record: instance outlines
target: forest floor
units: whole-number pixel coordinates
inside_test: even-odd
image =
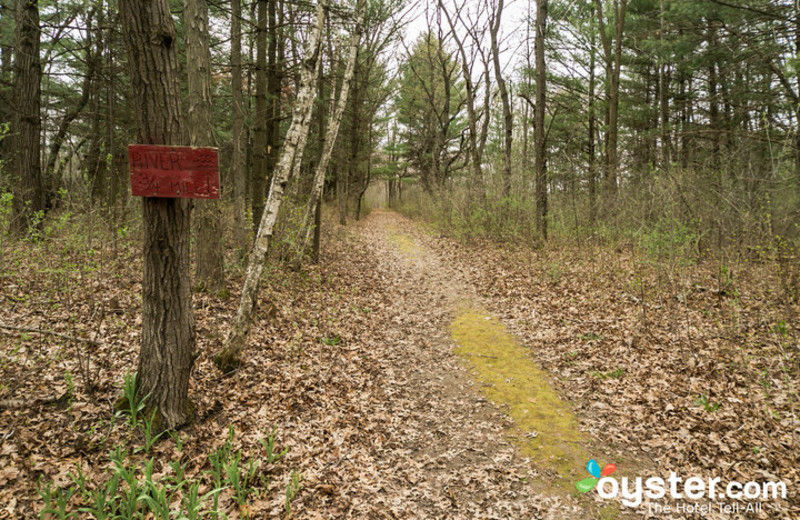
[[[238,506],[233,488],[222,491],[218,502],[229,518],[284,518],[290,506],[293,518],[450,518],[551,519],[648,517],[648,503],[632,510],[575,490],[574,483],[589,476],[585,468],[588,458],[618,465],[618,476],[701,476],[743,481],[783,480],[788,486],[788,500],[767,501],[761,514],[721,514],[716,507],[705,518],[800,518],[796,358],[787,354],[787,343],[796,342],[797,305],[772,308],[774,279],[760,267],[731,266],[731,286],[719,287],[709,267],[673,270],[638,263],[629,253],[598,247],[542,252],[451,240],[394,212],[374,211],[359,224],[326,228],[320,265],[297,270],[275,266],[267,275],[257,322],[241,369],[224,378],[212,363],[238,302],[237,289],[226,295],[195,294],[199,354],[190,391],[199,412],[196,423],[144,450],[145,436],[113,417],[112,402],[120,395],[124,372],[135,369],[141,323],[140,262],[132,241],[113,250],[97,236],[95,246],[65,238],[1,249],[0,324],[97,340],[97,344],[17,329],[0,329],[0,519],[35,517],[44,503],[37,490],[70,486],[77,472],[97,484],[108,478],[109,451],[122,444],[132,465],[154,459],[153,475],[169,475],[176,460],[204,492],[214,487],[210,454],[225,446],[232,425],[231,449],[260,462],[258,487]],[[289,448],[285,457],[270,464],[261,441],[274,429],[278,449]],[[84,499],[75,494],[67,503],[76,510]],[[292,475],[301,477],[299,489],[292,487]],[[651,518],[688,517],[658,513]]]

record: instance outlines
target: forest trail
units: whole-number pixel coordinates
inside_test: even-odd
[[[574,416],[552,388],[547,378],[503,324],[485,310],[474,288],[455,269],[417,239],[421,227],[392,211],[374,210],[358,227],[359,237],[379,261],[379,270],[393,288],[392,307],[397,326],[393,332],[399,370],[408,378],[404,389],[416,398],[419,417],[411,416],[404,426],[424,435],[410,448],[415,457],[432,462],[425,465],[427,477],[418,491],[433,494],[432,509],[419,517],[578,518],[597,517],[584,509],[587,501],[574,499],[574,482],[585,477],[585,467],[590,456]]]

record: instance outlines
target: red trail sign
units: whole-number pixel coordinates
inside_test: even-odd
[[[220,198],[219,181],[218,154],[216,148],[206,148],[148,145],[128,145],[132,195],[148,197],[216,199]]]

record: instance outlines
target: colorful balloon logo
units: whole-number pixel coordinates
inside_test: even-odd
[[[586,493],[593,490],[600,478],[610,476],[616,469],[616,465],[611,463],[607,464],[601,469],[597,462],[592,458],[587,464],[586,468],[588,472],[592,476],[581,480],[576,483],[576,488],[582,493]]]

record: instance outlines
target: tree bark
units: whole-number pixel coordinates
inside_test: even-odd
[[[501,99],[504,119],[503,128],[504,135],[503,146],[503,194],[505,198],[510,197],[512,176],[511,157],[513,134],[513,118],[507,86],[505,80],[502,75],[498,37],[500,23],[504,4],[504,0],[498,0],[498,4],[497,9],[493,16],[493,23],[490,29],[490,35],[495,77],[500,95]],[[537,0],[537,6],[541,7],[541,2]],[[546,14],[546,1],[544,7]],[[538,13],[537,15],[537,25],[538,23]]]
[[[613,0],[612,5],[614,16],[614,37],[613,48],[606,30],[602,0],[595,0],[600,37],[603,48],[606,65],[607,84],[606,89],[608,102],[606,117],[607,124],[606,133],[606,185],[609,196],[613,199],[616,195],[618,184],[617,176],[618,162],[618,116],[622,45],[627,4],[627,0]]]
[[[256,89],[251,181],[252,190],[251,197],[253,228],[255,232],[263,214],[265,193],[268,173],[267,168],[267,151],[268,141],[267,136],[269,115],[268,110],[267,65],[267,11],[269,0],[257,0],[256,53],[255,76]]]
[[[89,144],[85,167],[91,188],[91,195],[93,202],[101,201],[107,190],[106,173],[108,162],[104,152],[108,153],[108,147],[104,151],[100,118],[101,108],[101,85],[99,81],[91,81],[88,71],[85,81],[84,90],[88,95],[86,100],[91,99],[91,126]],[[96,40],[96,58],[99,62],[103,48],[101,33],[98,29],[98,36]],[[50,150],[50,160],[54,166],[58,150]],[[92,59],[87,50],[87,60],[90,69],[93,68]],[[101,14],[98,23],[102,21],[102,9],[100,9]],[[47,167],[46,172],[51,171],[51,166]],[[68,126],[63,126],[65,134]]]
[[[302,228],[305,232],[301,251],[306,251],[312,235],[312,230],[316,232],[318,227],[316,220],[320,213],[320,206],[324,186],[325,174],[337,139],[340,126],[346,106],[358,56],[358,48],[364,29],[365,6],[363,0],[359,0],[356,8],[358,18],[351,39],[348,59],[338,99],[335,104],[331,102],[331,112],[325,137],[323,150],[315,172],[310,199],[304,215]],[[315,214],[315,224],[312,228],[309,224],[312,210]],[[314,253],[318,255],[318,239],[315,240],[316,247]],[[331,90],[331,101],[335,99],[332,85]]]
[[[283,37],[282,20],[278,20],[278,14],[283,12],[278,0],[269,0],[268,13],[268,28],[269,34],[267,74],[268,111],[266,139],[266,157],[265,161],[266,173],[265,179],[268,184],[274,174],[280,150],[281,89],[283,79],[282,75],[283,57],[285,42]]]
[[[233,112],[232,133],[231,177],[233,184],[234,242],[237,249],[245,251],[248,241],[247,224],[245,220],[246,178],[244,140],[244,129],[245,117],[243,96],[242,59],[241,0],[231,0],[231,81]]]
[[[592,28],[589,65],[588,104],[588,169],[589,211],[589,220],[590,226],[594,226],[597,215],[597,194],[596,181],[597,177],[596,166],[596,117],[595,108],[596,102],[595,98],[596,78],[596,41],[594,28]]]
[[[14,156],[12,173],[15,177],[14,188],[12,229],[19,234],[25,234],[34,222],[41,220],[41,216],[45,209],[46,200],[41,168],[41,117],[40,112],[41,92],[40,33],[38,0],[17,0],[16,5],[15,57],[14,64],[15,79],[14,92],[14,116],[12,122],[13,145],[11,149]]]
[[[99,88],[92,88],[97,83],[94,78],[102,55],[102,29],[93,27],[93,20],[96,8],[92,7],[87,15],[86,38],[84,42],[86,47],[85,56],[87,68],[81,88],[81,94],[77,102],[64,116],[58,126],[55,136],[52,138],[47,156],[47,162],[44,170],[46,178],[53,180],[59,153],[71,123],[81,112],[88,103],[93,93],[97,93],[95,98],[99,99]],[[98,106],[94,113],[92,126],[97,128],[97,133],[99,136],[99,125],[100,115]],[[96,30],[97,34],[97,47],[93,50],[93,34]],[[102,20],[102,13],[99,18]]]
[[[548,235],[548,194],[547,190],[548,184],[547,178],[545,117],[546,113],[546,69],[544,45],[546,32],[548,0],[537,0],[537,9],[535,43],[536,81],[536,103],[534,133],[534,156],[536,176],[537,222],[537,230],[541,239],[546,242]]]
[[[188,121],[189,145],[199,147],[214,145],[213,124],[213,110],[210,85],[211,77],[208,19],[208,8],[205,0],[184,0],[184,23],[188,89]],[[216,292],[224,288],[225,283],[224,276],[221,209],[218,201],[214,200],[200,201],[195,217],[197,243],[196,264],[196,284],[206,290]]]
[[[190,283],[189,261],[191,206],[190,199],[156,198],[142,198],[144,232],[143,326],[137,381],[137,395],[147,398],[146,407],[156,410],[157,430],[173,429],[190,421],[195,413],[188,396],[189,379],[195,356],[195,331]],[[167,0],[120,0],[120,18],[129,56],[133,97],[132,104],[137,118],[139,141],[145,144],[185,145],[181,124],[181,106],[176,34]]]
[[[311,123],[314,97],[315,79],[321,57],[321,36],[329,0],[321,0],[317,3],[315,22],[311,29],[306,57],[301,61],[301,85],[295,101],[291,125],[287,134],[271,183],[268,199],[249,260],[241,297],[234,324],[216,361],[219,368],[227,373],[240,364],[242,351],[254,318],[261,278],[266,261],[278,212],[281,205],[284,191],[295,160],[300,160],[306,144],[307,130]]]
[[[13,119],[13,88],[9,87],[13,85],[13,63],[12,59],[13,49],[13,41],[0,41],[0,125],[10,124]],[[14,18],[13,5],[9,2],[0,2],[0,27],[6,30],[11,27]],[[12,157],[11,152],[12,141],[5,130],[0,135],[0,161],[9,164]]]
[[[472,79],[471,60],[467,57],[465,45],[458,35],[452,17],[445,7],[443,1],[439,0],[439,7],[446,17],[452,37],[455,41],[460,58],[465,90],[467,114],[469,151],[472,180],[478,190],[478,198],[480,203],[485,203],[485,191],[483,187],[482,154],[482,148],[479,144],[479,134],[475,104],[475,89]],[[460,17],[460,12],[456,12],[456,16]],[[483,110],[489,110],[488,105]],[[487,83],[486,90],[490,89]],[[472,191],[472,183],[469,190]]]

